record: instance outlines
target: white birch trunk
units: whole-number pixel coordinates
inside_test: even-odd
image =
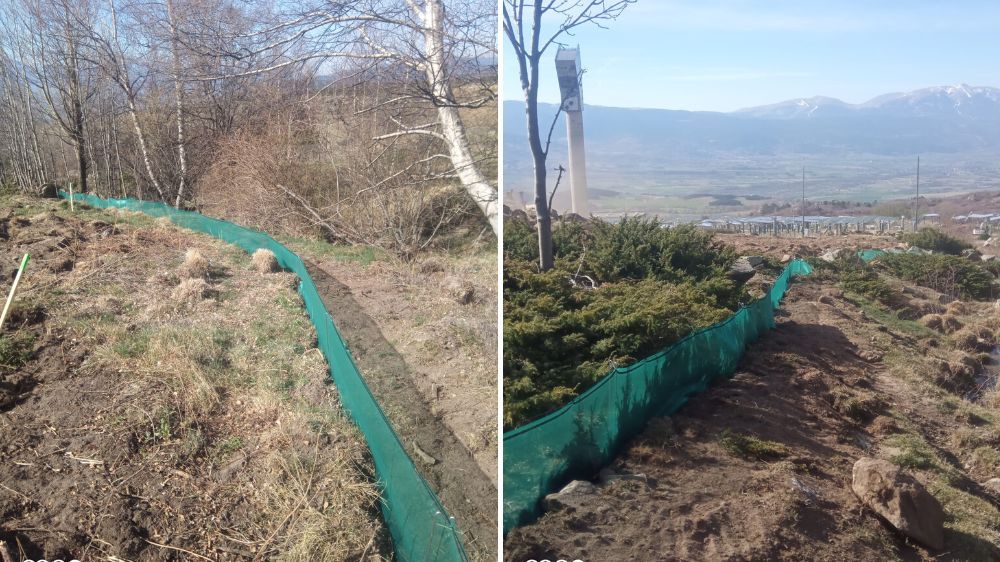
[[[180,172],[179,184],[174,206],[179,208],[184,193],[187,175],[187,165],[185,149],[184,118],[183,120],[184,100],[183,85],[181,81],[181,73],[179,51],[179,35],[172,0],[166,0],[166,7],[171,36],[171,45],[176,114],[178,153]]]
[[[490,184],[480,170],[471,151],[465,127],[458,109],[455,105],[445,61],[444,26],[444,7],[441,0],[425,0],[424,11],[425,71],[434,96],[438,101],[438,115],[441,122],[443,136],[447,139],[450,159],[464,188],[473,199],[486,217],[494,233],[499,236],[498,201],[498,190]]]

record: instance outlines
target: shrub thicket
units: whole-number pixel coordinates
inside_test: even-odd
[[[556,267],[545,273],[537,272],[537,245],[533,228],[522,222],[507,222],[504,232],[504,377],[505,427],[515,427],[555,409],[590,387],[613,367],[626,365],[653,353],[697,329],[725,319],[748,296],[725,273],[736,256],[733,250],[714,241],[712,235],[687,226],[665,229],[653,220],[634,218],[615,224],[596,222],[560,224],[553,232]]]
[[[987,267],[957,256],[937,254],[926,255],[912,254],[887,254],[877,261],[878,265],[899,278],[963,299],[986,300],[994,298],[1000,292],[995,275]]]
[[[806,259],[813,267],[818,278],[829,281],[836,284],[845,291],[857,294],[888,306],[893,306],[900,296],[894,291],[870,264],[861,260],[856,250],[843,250],[833,262],[814,257]]]
[[[904,236],[904,241],[912,245],[925,250],[946,254],[955,255],[960,255],[963,250],[973,248],[970,244],[933,228],[927,227],[923,227],[918,232],[908,234]]]

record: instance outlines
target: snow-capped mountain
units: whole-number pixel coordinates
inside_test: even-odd
[[[752,117],[773,118],[796,118],[825,116],[839,114],[845,111],[850,111],[854,106],[835,98],[822,96],[789,100],[773,104],[737,110],[735,113]]]
[[[816,118],[820,117],[841,116],[851,113],[871,116],[904,117],[995,119],[1000,118],[1000,89],[989,87],[975,87],[962,84],[954,86],[937,86],[904,93],[893,93],[882,95],[860,104],[850,104],[834,98],[817,96],[812,98],[790,100],[770,105],[749,108],[737,111],[736,115],[775,119]]]

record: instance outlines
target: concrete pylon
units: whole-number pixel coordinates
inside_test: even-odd
[[[585,216],[589,216],[583,119],[582,82],[582,70],[579,47],[572,49],[560,47],[556,55],[556,67],[562,99],[562,108],[566,115],[567,138],[569,153],[569,176],[572,212]]]

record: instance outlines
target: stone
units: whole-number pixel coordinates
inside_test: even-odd
[[[966,249],[961,252],[961,256],[971,261],[982,261],[982,254],[978,250],[972,249]]]
[[[60,187],[55,184],[48,183],[41,185],[38,191],[38,196],[42,198],[48,198],[53,199],[58,198],[58,191]]]
[[[883,459],[862,458],[854,463],[852,489],[864,505],[905,535],[935,550],[944,548],[944,512],[940,503],[913,477],[902,472],[900,468]]]
[[[475,298],[475,287],[455,276],[449,276],[444,279],[443,284],[445,291],[458,303],[464,305],[472,303]]]
[[[751,260],[752,256],[744,256],[739,258],[731,265],[727,274],[728,277],[739,284],[744,284],[756,274],[756,267],[753,260]],[[762,263],[762,257],[758,263]]]
[[[994,493],[1000,494],[1000,478],[991,478],[982,484],[983,487],[990,491]]]
[[[558,492],[546,496],[543,503],[546,510],[572,509],[578,509],[590,501],[598,492],[598,488],[590,482],[582,480],[573,480]]]
[[[828,262],[834,262],[843,250],[841,249],[837,249],[833,250],[830,250],[822,254],[820,258]]]
[[[599,481],[601,485],[607,485],[613,482],[621,480],[630,481],[638,481],[646,484],[650,484],[650,480],[645,473],[617,473],[610,468],[604,468],[599,473]]]

